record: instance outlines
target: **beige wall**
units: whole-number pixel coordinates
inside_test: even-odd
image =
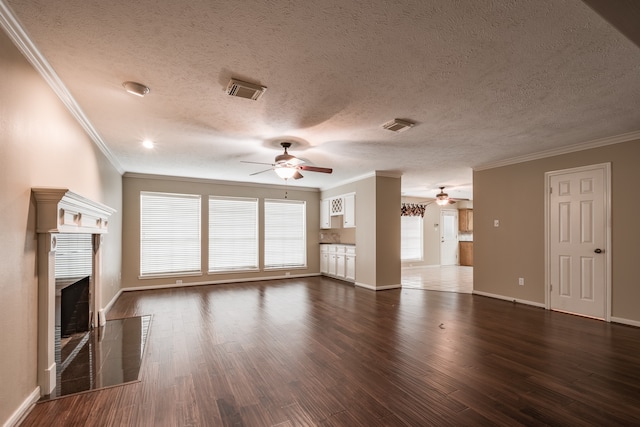
[[[376,179],[376,262],[377,266],[376,287],[397,286],[401,285],[401,270],[400,247],[401,243],[400,228],[401,182],[399,178],[380,176]]]
[[[319,274],[319,191],[315,189],[296,188],[295,186],[272,186],[178,178],[158,176],[125,174],[123,181],[123,203],[125,207],[123,229],[123,256],[122,275],[123,287],[166,286],[175,285],[177,280],[182,280],[183,284],[198,284],[261,278],[273,278],[282,277],[288,272],[292,275],[302,275]],[[207,220],[208,214],[208,195],[259,198],[259,218],[263,220],[263,202],[265,198],[283,199],[286,191],[290,200],[302,200],[306,202],[307,224],[307,269],[297,269],[251,272],[241,272],[229,274],[207,274],[208,250]],[[141,191],[148,191],[202,195],[202,274],[195,276],[178,276],[139,279],[140,242],[139,238],[140,210],[139,195]],[[259,261],[263,264],[263,248],[260,244]],[[258,229],[264,230],[261,222]]]
[[[607,162],[611,162],[612,180],[612,317],[640,322],[640,286],[638,280],[638,257],[640,253],[640,234],[638,186],[640,182],[640,141],[632,141],[493,169],[474,172],[474,290],[544,304],[545,300],[544,285],[544,200],[545,196],[544,181],[545,172]],[[525,277],[525,286],[517,286],[518,277]],[[500,219],[500,228],[493,228],[493,219]]]
[[[87,136],[39,74],[33,69],[2,31],[0,31],[0,219],[0,259],[2,263],[0,278],[0,340],[2,347],[0,354],[0,424],[4,424],[37,387],[36,356],[37,330],[37,280],[36,261],[35,207],[30,188],[36,186],[65,188],[118,210],[111,218],[109,224],[110,233],[105,238],[103,303],[107,304],[119,289],[121,234],[121,177]]]

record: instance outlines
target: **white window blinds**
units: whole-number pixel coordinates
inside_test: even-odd
[[[209,196],[209,272],[258,270],[258,198],[238,198]]]
[[[199,273],[201,269],[201,197],[197,195],[191,195],[167,193],[141,192],[140,197],[140,276],[148,276]]]
[[[92,275],[92,234],[68,234],[56,234],[56,240],[55,263],[55,278],[67,279],[70,278],[81,278]]]
[[[401,261],[421,261],[423,258],[423,218],[420,216],[401,216]]]
[[[291,268],[301,268],[306,267],[306,205],[304,201],[282,200],[273,200],[265,199],[264,206],[264,269]]]

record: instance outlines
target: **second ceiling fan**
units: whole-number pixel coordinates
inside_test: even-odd
[[[270,165],[271,168],[250,174],[252,176],[272,170],[274,170],[278,176],[286,180],[290,178],[297,179],[304,178],[300,171],[305,171],[325,173],[333,173],[331,168],[320,167],[305,165],[305,161],[298,158],[288,153],[288,149],[292,146],[292,142],[281,142],[280,144],[284,149],[284,153],[276,156],[274,163],[267,163],[247,161],[241,161],[244,163]]]
[[[447,193],[444,192],[444,186],[440,186],[442,187],[439,187],[440,191],[435,197],[435,200],[438,205],[442,206],[450,204],[455,204],[457,200],[458,201],[465,200],[469,200],[467,199],[453,199],[449,197]]]

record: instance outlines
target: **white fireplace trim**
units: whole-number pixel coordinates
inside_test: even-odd
[[[90,309],[92,314],[91,323],[92,327],[102,326],[105,322],[101,298],[102,260],[102,234],[108,233],[108,218],[116,211],[109,207],[81,196],[64,188],[52,188],[37,187],[31,189],[37,204],[36,213],[36,231],[38,235],[38,382],[42,396],[50,394],[56,386],[55,339],[55,255],[58,233],[77,233],[92,234],[93,253],[92,266],[92,277],[90,283]]]

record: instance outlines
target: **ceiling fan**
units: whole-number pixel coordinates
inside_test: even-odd
[[[438,188],[440,188],[440,193],[437,194],[435,198],[436,198],[436,203],[441,206],[447,205],[450,204],[455,204],[457,200],[463,200],[461,199],[455,199],[449,198],[448,194],[444,192],[444,185]]]
[[[271,168],[250,174],[252,176],[272,170],[274,170],[278,176],[286,180],[290,178],[297,179],[304,178],[300,171],[305,171],[325,173],[332,173],[332,169],[328,168],[304,165],[305,161],[298,158],[288,153],[288,149],[292,146],[292,142],[281,142],[280,144],[284,149],[284,153],[276,156],[274,163],[268,163],[245,161],[240,161],[243,163],[270,165]]]

